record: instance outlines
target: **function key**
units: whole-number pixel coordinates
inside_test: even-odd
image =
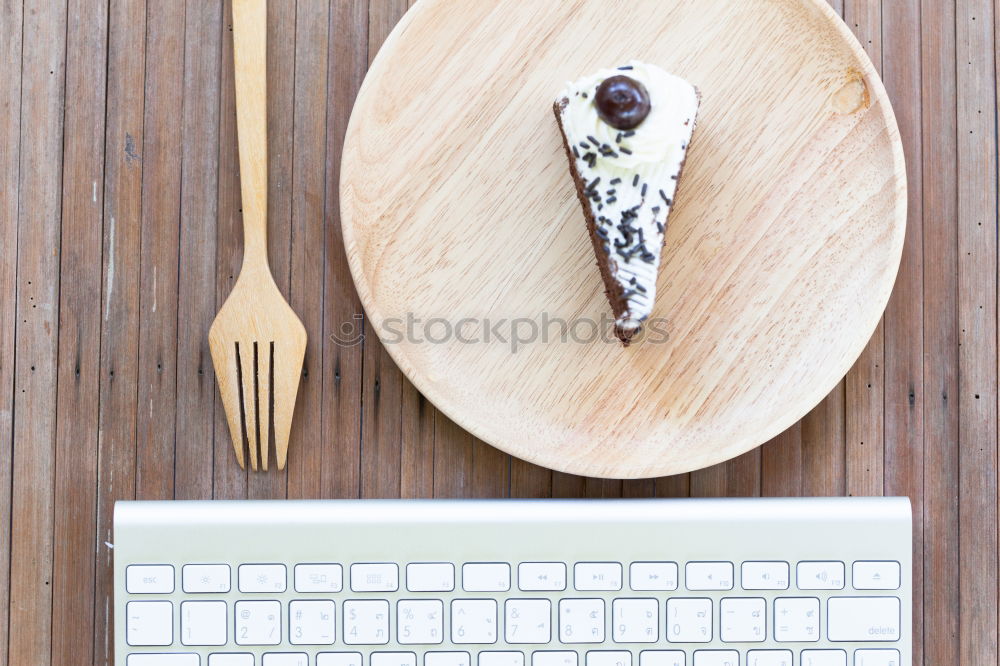
[[[329,563],[331,564],[296,564],[294,568],[294,583],[296,591],[302,593],[333,593],[340,592],[343,587],[343,573],[341,564]]]
[[[746,590],[786,590],[789,586],[790,568],[788,562],[772,561],[748,561],[741,564],[741,576],[742,588]]]
[[[843,562],[835,561],[809,561],[807,562],[799,562],[797,566],[797,585],[800,590],[838,590],[844,588],[845,568]]]
[[[398,577],[399,573],[397,563],[357,563],[350,566],[351,589],[356,592],[390,592],[398,590],[399,584]]]
[[[238,573],[238,586],[241,593],[280,593],[286,591],[286,567],[282,564],[244,564],[239,566]]]
[[[630,566],[629,576],[631,589],[635,591],[665,591],[676,590],[678,586],[678,565],[674,562],[633,562]]]
[[[174,592],[174,571],[172,565],[131,565],[126,568],[126,591],[130,594],[168,594]]]
[[[899,563],[894,561],[858,561],[853,563],[853,588],[860,590],[892,590],[899,589],[900,585],[901,571]]]
[[[731,590],[733,586],[734,568],[732,562],[689,562],[686,566],[686,586],[688,590],[700,590],[704,591],[717,590]]]
[[[462,569],[462,582],[464,590],[470,592],[483,592],[506,591],[510,590],[510,565],[506,563],[465,563]]]
[[[412,592],[448,592],[454,590],[454,580],[455,576],[454,565],[449,562],[438,562],[434,563],[411,563],[406,565],[406,581],[407,589]]]
[[[193,564],[182,566],[182,585],[184,593],[228,593],[231,588],[231,573],[230,566],[226,564]]]
[[[617,562],[577,562],[574,568],[574,577],[575,589],[583,591],[613,591],[622,590],[623,565]]]
[[[561,591],[566,589],[566,565],[561,562],[523,562],[518,565],[518,586],[521,591]]]

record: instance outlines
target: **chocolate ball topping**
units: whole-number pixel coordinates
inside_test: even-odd
[[[596,90],[595,103],[598,114],[603,120],[616,129],[625,130],[633,129],[643,122],[650,112],[650,100],[648,92],[643,84],[625,75],[617,75],[605,79]]]

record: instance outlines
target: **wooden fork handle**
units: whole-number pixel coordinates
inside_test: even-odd
[[[232,0],[235,83],[238,138],[244,233],[244,264],[254,262],[267,267],[267,133],[266,56],[267,13],[266,0]]]

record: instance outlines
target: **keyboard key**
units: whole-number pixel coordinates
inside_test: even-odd
[[[847,653],[843,650],[805,650],[801,652],[800,661],[800,666],[847,666]]]
[[[762,598],[725,598],[720,603],[720,637],[723,642],[763,642],[767,636],[765,621],[766,613],[766,601]]]
[[[559,623],[560,641],[567,644],[584,643],[600,643],[605,641],[605,608],[603,599],[562,599],[559,603]]]
[[[192,565],[184,565],[182,569],[182,588],[185,593],[228,593],[231,589],[231,570],[228,564],[194,564]]]
[[[294,568],[294,584],[296,592],[303,593],[334,593],[341,592],[343,587],[343,572],[341,564],[296,564]]]
[[[172,624],[173,608],[172,603],[168,601],[137,601],[126,603],[126,631],[128,644],[132,646],[167,646],[173,642],[173,628]]]
[[[126,568],[126,591],[130,594],[168,594],[174,592],[174,568],[169,565],[131,565]]]
[[[459,651],[443,651],[441,652],[426,652],[424,656],[424,666],[470,666],[471,662],[471,658],[469,652]]]
[[[199,656],[196,654],[178,654],[132,654],[127,657],[126,666],[199,666]],[[216,666],[214,663],[209,666]]]
[[[741,564],[741,578],[742,588],[746,590],[788,590],[790,577],[790,568],[787,562],[746,561]]]
[[[864,649],[855,651],[854,666],[902,666],[899,651],[894,649]]]
[[[522,652],[518,651],[481,651],[478,656],[478,666],[524,666],[524,656]]]
[[[578,656],[576,651],[548,650],[533,651],[531,663],[531,666],[578,666]]]
[[[677,650],[643,650],[639,656],[639,666],[686,666],[685,652]]]
[[[316,666],[363,666],[363,659],[361,653],[355,652],[324,652],[316,655]]]
[[[829,640],[857,642],[874,641],[897,641],[900,637],[900,600],[895,597],[842,597],[829,599],[827,623]]]
[[[228,624],[227,605],[226,601],[186,601],[181,603],[181,644],[191,646],[220,646],[227,644],[227,628]]]
[[[831,561],[827,562],[799,562],[797,566],[797,585],[800,590],[838,590],[844,588],[845,570],[843,562]]]
[[[678,643],[697,643],[710,642],[712,638],[712,627],[713,621],[712,600],[704,598],[672,598],[667,600],[666,608],[667,616],[667,641]]]
[[[574,565],[574,582],[576,590],[585,591],[617,591],[622,589],[622,564],[615,562],[579,562]]]
[[[335,642],[336,634],[336,621],[335,602],[328,600],[296,600],[290,602],[288,607],[290,632],[289,643],[296,645],[331,645]]]
[[[208,666],[254,666],[254,655],[247,653],[218,653],[209,655],[208,660]]]
[[[370,666],[416,666],[416,654],[412,652],[406,652],[401,651],[397,652],[373,652],[370,656]]]
[[[566,589],[566,564],[561,562],[523,562],[518,565],[518,586],[521,591],[561,591]]]
[[[264,653],[262,660],[262,666],[309,666],[308,661],[308,655],[304,653]]]
[[[449,592],[454,590],[455,569],[452,563],[443,562],[439,563],[411,563],[406,565],[406,579],[407,589],[412,592]]]
[[[462,579],[463,589],[468,592],[483,592],[506,591],[510,590],[510,565],[506,563],[467,563],[462,566]]]
[[[732,562],[688,562],[685,571],[687,589],[694,591],[729,590],[733,589],[734,568]]]
[[[505,603],[505,639],[508,643],[519,644],[525,643],[532,644],[545,644],[551,642],[551,602],[546,599],[508,599]]]
[[[586,666],[631,666],[632,662],[631,651],[595,650],[586,652]]]
[[[694,652],[693,662],[693,666],[740,666],[739,652],[732,650],[698,650]]]
[[[286,568],[284,564],[243,564],[238,567],[238,586],[241,593],[283,593],[286,589]]]
[[[774,603],[774,639],[780,642],[814,642],[819,640],[820,636],[819,626],[820,618],[819,600],[815,598],[777,598]]]
[[[895,590],[900,588],[900,566],[898,562],[858,561],[853,563],[852,579],[854,588],[860,590]]]
[[[655,599],[614,599],[612,606],[612,633],[614,641],[620,643],[652,643],[658,641],[659,613],[659,602]]]
[[[392,592],[398,590],[398,565],[394,563],[361,563],[350,565],[351,589],[356,592]]]
[[[344,626],[344,643],[351,645],[383,645],[389,642],[389,602],[385,600],[348,600],[343,602]]]
[[[451,626],[452,642],[456,644],[491,644],[497,642],[497,601],[490,599],[456,599],[451,602]]]
[[[751,650],[747,653],[746,662],[746,666],[793,666],[794,657],[792,651],[788,650]]]
[[[439,644],[443,642],[443,618],[444,610],[442,600],[400,600],[397,604],[397,621],[398,643],[403,644]]]
[[[667,591],[676,590],[678,586],[678,565],[673,562],[633,562],[630,566],[630,586],[633,591]]]
[[[281,641],[281,603],[277,601],[236,601],[235,606],[236,645],[278,645]]]

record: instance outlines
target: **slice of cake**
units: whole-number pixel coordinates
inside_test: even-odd
[[[567,85],[555,102],[554,109],[604,284],[615,318],[615,334],[626,347],[652,312],[666,225],[695,125],[700,98],[698,90],[688,82],[653,65],[634,61],[616,69],[606,69]]]

